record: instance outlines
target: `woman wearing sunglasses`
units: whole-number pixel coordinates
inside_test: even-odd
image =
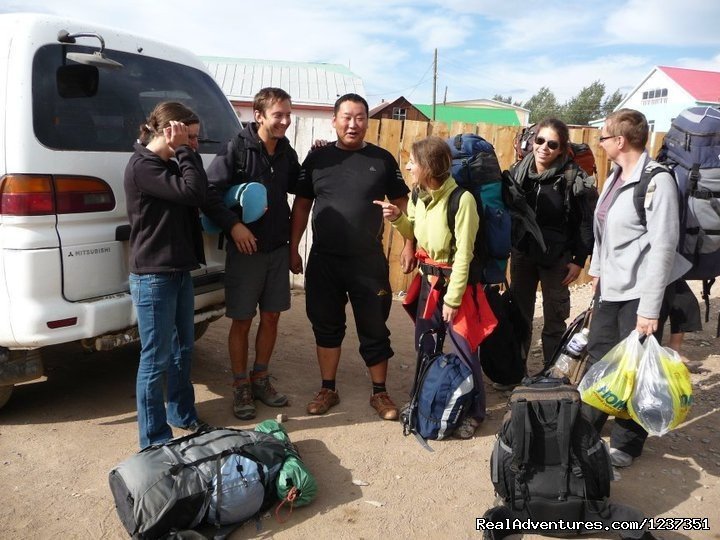
[[[593,203],[585,201],[585,197],[576,195],[573,187],[578,179],[584,179],[587,175],[572,159],[568,152],[569,133],[567,125],[556,118],[547,118],[538,123],[532,152],[510,169],[510,173],[524,192],[530,207],[535,211],[537,223],[541,231],[545,246],[541,246],[532,236],[526,235],[513,246],[511,257],[511,290],[519,308],[531,328],[538,284],[542,287],[543,309],[542,350],[545,364],[550,363],[566,329],[566,321],[570,313],[570,300],[569,285],[577,279],[593,246],[592,225]],[[532,337],[529,333],[523,347],[526,363]],[[504,385],[495,385],[499,389],[507,389]]]

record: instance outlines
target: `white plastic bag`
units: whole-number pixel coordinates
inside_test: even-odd
[[[661,436],[681,423],[687,415],[692,402],[692,389],[689,372],[676,351],[662,347],[652,335],[647,338],[644,347],[644,352],[638,368],[634,391],[628,403],[628,411],[632,419],[640,425],[651,435]]]
[[[612,349],[600,360],[591,366],[578,385],[578,389],[584,402],[610,415],[620,418],[626,419],[630,418],[627,408],[627,402],[632,395],[638,363],[643,353],[643,348],[637,331],[633,330],[629,335]]]

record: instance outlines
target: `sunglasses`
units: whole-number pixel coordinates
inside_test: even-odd
[[[541,146],[546,143],[548,147],[552,150],[556,150],[560,147],[560,143],[558,141],[554,140],[548,140],[542,137],[536,137],[534,142],[539,146]]]
[[[610,135],[606,136],[600,136],[597,140],[601,143],[605,141],[606,140],[611,139],[617,137],[616,135]]]

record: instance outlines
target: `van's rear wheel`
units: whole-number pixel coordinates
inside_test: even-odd
[[[209,327],[210,321],[201,321],[203,322],[196,323],[194,327],[194,337],[195,341],[199,340],[205,333]]]
[[[14,389],[14,385],[6,385],[4,386],[0,386],[0,408],[5,406],[9,400],[12,394]]]

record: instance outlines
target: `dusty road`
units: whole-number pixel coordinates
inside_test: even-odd
[[[358,354],[354,329],[349,329],[338,378],[341,403],[326,416],[312,417],[305,414],[305,405],[320,385],[311,331],[304,314],[304,296],[297,295],[292,310],[281,318],[280,336],[272,367],[277,387],[290,396],[291,406],[281,410],[289,416],[286,426],[319,484],[319,496],[310,506],[295,510],[284,524],[266,516],[259,531],[249,523],[233,534],[232,538],[481,538],[474,521],[495,502],[489,475],[490,452],[508,397],[487,386],[489,416],[473,440],[432,442],[435,453],[426,452],[412,437],[404,438],[397,423],[380,421],[368,404],[370,384]],[[108,470],[137,450],[134,390],[137,348],[87,355],[72,347],[58,347],[46,353],[48,381],[20,386],[0,416],[0,539],[117,539],[128,538],[116,514],[107,482]],[[666,437],[649,439],[645,454],[612,485],[612,500],[634,505],[650,516],[709,518],[711,532],[658,532],[660,538],[720,538],[720,516],[716,510],[720,494],[720,445],[718,411],[720,404],[720,343],[707,331],[689,337],[685,353],[694,364],[695,402],[689,421]],[[217,321],[197,344],[193,377],[200,415],[211,424],[252,428],[254,423],[241,424],[231,414],[231,391],[226,348],[227,320]],[[392,360],[387,386],[397,402],[402,402],[409,391],[415,362],[410,321],[396,301],[390,320],[396,357]],[[581,286],[573,292],[574,313],[587,306],[589,289]],[[259,405],[257,421],[275,417],[278,411]],[[713,317],[720,308],[717,285],[713,300]],[[367,486],[355,486],[353,480],[363,481]]]

